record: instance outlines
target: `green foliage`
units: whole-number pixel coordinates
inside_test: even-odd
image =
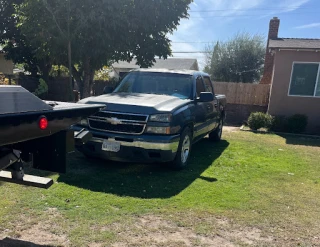
[[[46,82],[42,79],[39,79],[39,84],[35,92],[33,93],[37,96],[42,96],[42,95],[47,93],[48,91],[48,86]]]
[[[281,116],[275,116],[272,125],[271,130],[277,132],[299,133],[303,133],[305,131],[308,124],[308,117],[305,115],[300,114],[296,114],[294,115],[289,117]]]
[[[308,122],[308,118],[306,115],[300,114],[296,114],[292,116],[287,118],[287,131],[291,133],[300,133],[304,132],[307,126]]]
[[[167,34],[173,32],[179,24],[181,19],[188,17],[188,7],[192,0],[182,0],[160,1],[140,0],[136,1],[126,0],[49,0],[28,0],[18,6],[17,11],[20,29],[33,47],[37,47],[36,52],[37,59],[45,59],[48,55],[57,64],[64,64],[67,68],[68,54],[68,46],[70,42],[72,49],[72,56],[73,74],[79,83],[83,96],[89,96],[95,72],[113,61],[123,60],[131,61],[135,56],[138,64],[144,67],[150,67],[155,61],[155,56],[167,58],[171,53],[170,44]],[[79,69],[75,69],[75,64],[79,64]]]
[[[95,72],[94,80],[99,80],[108,81],[110,79],[109,75],[110,71],[109,67],[105,66],[102,66],[104,67],[99,70]]]
[[[277,132],[286,132],[287,124],[287,118],[284,116],[274,116],[274,119],[271,127],[270,130]]]
[[[261,128],[263,128],[270,129],[272,125],[273,121],[273,117],[271,115],[261,112],[254,112],[256,113],[251,113],[248,119],[248,126],[253,130],[257,130]]]
[[[206,72],[210,74],[215,81],[234,82],[252,83],[260,80],[262,74],[265,54],[265,45],[264,38],[259,35],[251,35],[248,33],[240,33],[228,41],[224,42],[218,42],[212,47],[207,47],[209,55],[205,69]]]
[[[53,77],[67,77],[69,72],[68,68],[62,65],[53,65],[51,70],[50,72],[50,76]]]
[[[21,32],[21,30],[17,27],[18,19],[15,15],[15,5],[23,4],[24,0],[9,0],[5,1],[0,1],[0,45],[3,46],[3,49],[6,53],[6,58],[11,60],[15,63],[23,64],[24,69],[30,72],[34,77],[37,73],[39,68],[41,68],[41,62],[36,59],[35,54],[35,48],[31,47],[25,36]]]

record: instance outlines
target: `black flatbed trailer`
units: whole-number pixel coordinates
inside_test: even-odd
[[[62,173],[66,172],[66,154],[74,149],[74,142],[83,143],[91,137],[90,132],[84,130],[76,133],[69,129],[70,126],[99,111],[102,105],[88,105],[73,103],[43,101],[25,89],[19,86],[0,86],[0,180],[10,182],[47,188],[53,183],[51,179],[38,178],[39,184],[34,176],[24,176],[24,162],[32,163],[33,168],[54,172]]]

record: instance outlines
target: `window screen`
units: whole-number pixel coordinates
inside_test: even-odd
[[[293,69],[291,81],[291,85],[289,94],[291,95],[304,96],[314,96],[319,66],[319,64],[311,63],[295,63],[293,67]],[[320,89],[318,85],[318,94],[320,94]]]

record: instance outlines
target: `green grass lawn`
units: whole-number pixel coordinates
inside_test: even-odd
[[[320,140],[309,139],[243,132],[224,132],[223,141],[217,144],[206,139],[194,145],[190,165],[185,171],[171,171],[160,165],[123,164],[87,159],[76,153],[69,156],[68,172],[64,175],[40,173],[52,177],[56,183],[48,190],[44,190],[5,183],[0,184],[0,247],[2,238],[19,238],[39,244],[50,244],[54,246],[214,246],[232,246],[309,246],[320,245]],[[40,172],[29,171],[36,174]]]

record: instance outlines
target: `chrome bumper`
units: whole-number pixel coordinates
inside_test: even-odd
[[[110,138],[108,138],[107,141],[115,142],[120,143],[121,146],[124,147],[130,147],[141,148],[147,150],[153,150],[168,151],[172,151],[172,153],[176,153],[178,149],[179,143],[178,141],[170,142],[166,143],[156,142],[136,141],[131,142],[121,141]],[[99,143],[103,143],[104,139],[94,137],[89,141],[92,142]]]

